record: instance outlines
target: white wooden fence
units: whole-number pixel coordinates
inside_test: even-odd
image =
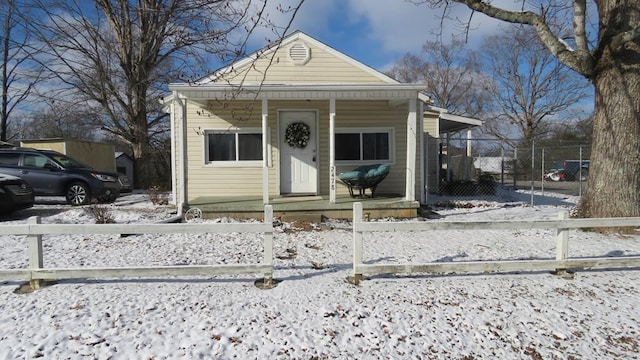
[[[84,278],[103,278],[217,275],[260,273],[264,276],[263,286],[270,287],[273,283],[273,210],[271,205],[266,205],[264,212],[264,221],[260,223],[226,223],[140,224],[40,224],[39,217],[30,218],[27,224],[0,226],[0,235],[23,235],[27,237],[29,260],[29,267],[24,269],[0,269],[0,280],[28,280],[33,289],[40,288],[41,281]],[[366,274],[446,273],[550,270],[562,271],[573,268],[640,267],[640,256],[586,258],[572,259],[568,257],[568,229],[607,227],[640,227],[640,218],[572,219],[568,219],[566,213],[561,213],[559,220],[513,221],[458,222],[364,222],[362,203],[353,203],[353,282],[358,284]],[[44,268],[42,236],[50,234],[172,234],[227,233],[232,232],[263,233],[263,263],[212,265],[166,266],[101,268]],[[373,232],[425,231],[440,230],[495,230],[500,229],[556,229],[557,240],[556,259],[535,260],[482,261],[410,264],[364,264],[363,259],[363,243],[364,233]]]
[[[25,235],[28,243],[29,268],[23,269],[0,269],[0,279],[9,280],[28,280],[32,288],[37,289],[43,280],[55,280],[85,278],[157,277],[162,276],[189,276],[202,275],[206,276],[255,273],[262,273],[264,277],[264,287],[272,286],[273,274],[273,210],[271,205],[266,205],[264,212],[264,221],[260,223],[191,223],[169,224],[40,224],[40,219],[36,217],[30,218],[27,224],[0,226],[0,235]],[[54,234],[171,234],[232,233],[230,232],[263,233],[263,263],[239,264],[179,266],[129,267],[105,268],[44,268],[43,257],[42,235]]]
[[[362,280],[364,275],[387,274],[469,272],[530,271],[537,270],[556,270],[561,272],[567,269],[584,268],[623,267],[635,267],[640,266],[640,256],[617,258],[613,257],[568,259],[568,229],[610,227],[640,227],[640,218],[612,218],[568,219],[568,214],[564,212],[559,214],[559,220],[512,221],[452,222],[364,222],[362,203],[353,203],[353,276],[351,281],[357,284]],[[363,264],[363,234],[369,232],[424,231],[443,230],[497,230],[499,229],[556,229],[557,241],[555,260],[521,260],[499,261],[482,261],[411,264]]]

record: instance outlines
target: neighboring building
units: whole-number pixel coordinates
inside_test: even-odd
[[[390,174],[378,187],[376,193],[398,194],[407,201],[419,201],[425,197],[425,173],[433,173],[424,167],[437,167],[437,161],[426,162],[424,141],[422,120],[435,123],[424,127],[437,134],[448,131],[452,123],[467,127],[477,125],[477,120],[471,124],[440,109],[428,106],[429,99],[420,93],[425,87],[420,84],[403,84],[300,32],[295,32],[279,43],[271,45],[195,83],[169,84],[172,95],[165,98],[166,109],[171,114],[172,136],[172,183],[176,204],[184,205],[210,197],[257,197],[268,203],[274,198],[296,195],[325,195],[333,204],[337,197],[348,194],[348,188],[337,184],[336,175],[364,164],[388,164],[391,168]]]
[[[116,171],[127,176],[131,181],[134,184],[134,167],[133,160],[130,156],[123,152],[115,152]]]
[[[114,156],[115,149],[114,145],[110,144],[93,142],[78,140],[66,140],[57,138],[55,139],[31,140],[22,140],[19,146],[40,149],[52,150],[69,156],[95,169],[106,171],[115,172],[116,168],[116,164]]]

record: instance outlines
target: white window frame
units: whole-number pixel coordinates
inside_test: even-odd
[[[389,160],[383,160],[335,160],[336,165],[361,165],[384,164],[391,165],[395,164],[395,128],[391,127],[342,127],[334,129],[336,134],[343,134],[347,133],[349,134],[360,133],[360,159],[363,157],[362,140],[362,133],[387,133],[389,137]]]
[[[203,156],[204,160],[204,167],[263,167],[263,159],[257,160],[242,160],[218,161],[209,161],[209,135],[214,134],[235,134],[236,143],[235,141],[236,149],[236,158],[239,154],[238,143],[238,134],[258,134],[262,136],[262,127],[252,127],[248,128],[213,128],[204,130],[204,142],[203,146],[204,152]],[[271,166],[271,148],[267,142],[267,150],[268,166]],[[270,139],[270,128],[267,128],[268,135],[266,139]]]

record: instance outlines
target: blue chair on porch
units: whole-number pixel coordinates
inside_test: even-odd
[[[338,178],[343,184],[347,186],[351,197],[357,197],[354,194],[354,190],[358,190],[358,197],[365,197],[365,190],[370,189],[372,199],[374,196],[375,190],[378,184],[386,178],[390,171],[390,167],[388,165],[376,164],[374,165],[369,165],[361,166],[351,171],[338,174]]]

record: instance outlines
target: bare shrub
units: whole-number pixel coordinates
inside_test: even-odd
[[[151,186],[147,192],[150,201],[155,205],[167,205],[168,203],[168,194],[164,191],[161,190],[159,186]]]
[[[115,223],[114,217],[110,209],[104,206],[99,206],[94,204],[84,208],[95,220],[95,224],[110,224]]]

